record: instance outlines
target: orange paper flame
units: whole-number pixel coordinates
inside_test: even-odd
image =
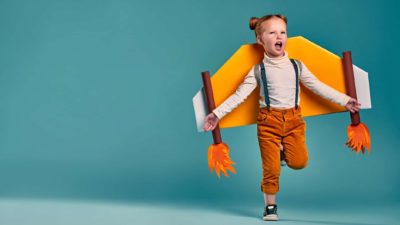
[[[215,169],[217,176],[220,177],[220,171],[222,171],[224,175],[224,176],[228,176],[227,171],[228,170],[235,174],[236,174],[236,170],[231,166],[235,164],[230,158],[229,155],[229,147],[224,143],[220,143],[218,144],[213,144],[209,147],[208,152],[208,162],[210,171],[211,173],[213,169]]]
[[[363,154],[364,153],[366,148],[367,148],[369,153],[370,151],[370,136],[368,128],[365,124],[361,123],[357,124],[359,125],[349,125],[347,130],[348,136],[348,140],[346,143],[346,145],[358,154],[361,150]]]

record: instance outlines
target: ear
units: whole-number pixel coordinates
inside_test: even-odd
[[[264,44],[260,37],[258,35],[256,39],[257,43],[258,44],[262,46],[264,45]]]

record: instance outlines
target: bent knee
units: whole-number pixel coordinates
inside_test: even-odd
[[[294,160],[292,161],[288,161],[287,163],[288,167],[292,168],[293,169],[298,170],[302,169],[306,167],[308,162],[308,157],[302,157],[304,158]]]

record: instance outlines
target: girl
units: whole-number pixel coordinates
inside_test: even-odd
[[[261,185],[261,190],[264,194],[265,209],[263,216],[263,220],[278,220],[276,200],[276,194],[279,189],[280,163],[280,144],[284,150],[283,158],[291,169],[302,169],[307,165],[308,155],[305,143],[305,122],[301,116],[300,101],[300,92],[299,81],[315,93],[327,99],[344,107],[351,112],[358,112],[360,105],[357,100],[339,92],[319,81],[307,68],[302,62],[290,59],[285,49],[287,41],[287,18],[282,15],[268,15],[261,18],[254,17],[250,19],[250,29],[255,31],[257,44],[261,45],[264,49],[264,58],[262,62],[252,68],[236,91],[217,108],[205,118],[204,131],[210,131],[216,127],[220,119],[244,101],[258,85],[260,86],[259,111],[257,119],[257,132],[262,160],[263,174]]]

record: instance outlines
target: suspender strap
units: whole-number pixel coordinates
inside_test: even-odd
[[[260,63],[261,77],[263,85],[264,94],[265,102],[267,106],[267,109],[270,110],[270,103],[268,91],[267,82],[267,77],[266,75],[264,63],[262,63],[264,62]],[[295,71],[296,81],[295,101],[295,108],[298,109],[298,103],[299,85],[299,73],[298,66],[296,60],[292,59],[290,59],[290,60],[293,65]]]
[[[298,66],[296,60],[292,59],[290,59],[290,60],[293,65],[295,71],[296,81],[296,85],[295,102],[295,107],[297,110],[298,106],[298,102],[299,86],[299,75]]]
[[[268,90],[267,83],[267,79],[265,69],[264,63],[262,61],[260,65],[261,72],[261,76],[263,85],[264,95],[265,102],[267,106],[267,109],[270,110],[270,104]]]

